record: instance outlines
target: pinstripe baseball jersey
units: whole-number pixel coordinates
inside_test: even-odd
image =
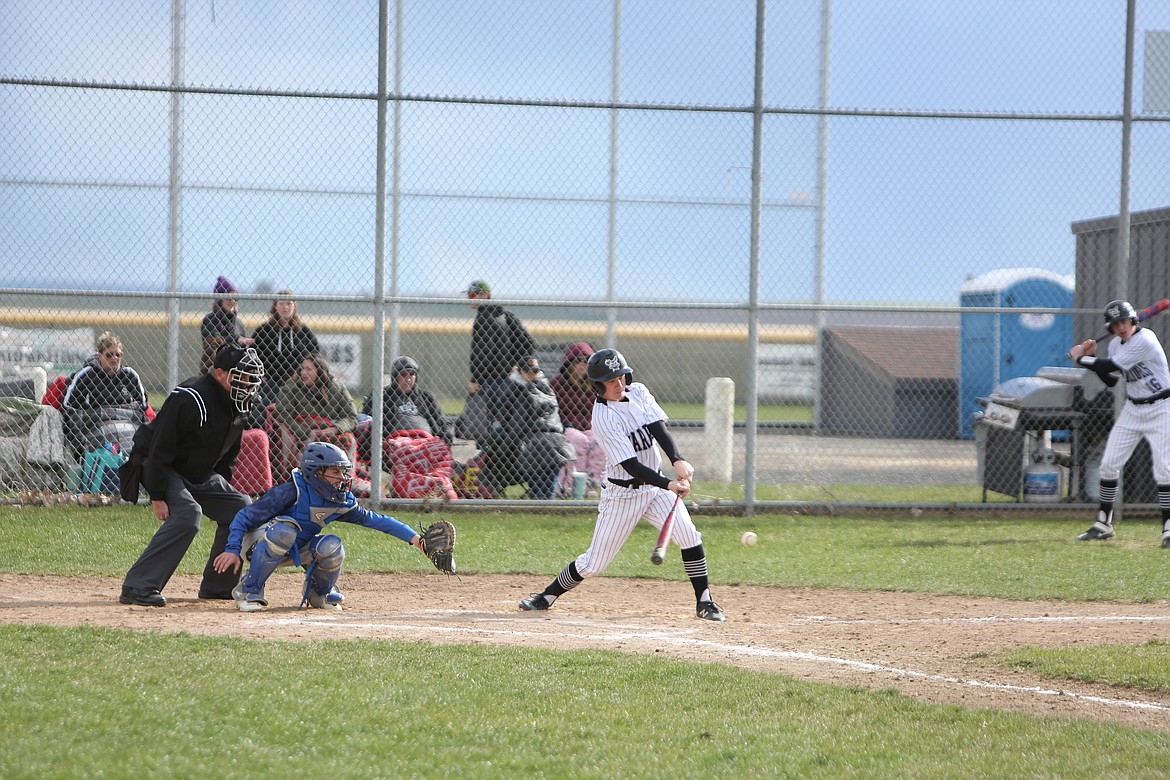
[[[1109,358],[1123,371],[1126,381],[1126,389],[1127,397],[1134,400],[1140,400],[1170,389],[1170,370],[1165,353],[1153,332],[1145,328],[1140,328],[1124,343],[1115,338],[1109,346]]]
[[[669,419],[645,385],[635,382],[628,386],[622,401],[609,402],[599,398],[592,409],[592,424],[594,435],[604,451],[606,459],[605,474],[609,478],[629,481],[633,477],[618,464],[635,456],[638,462],[655,471],[660,470],[661,458],[648,428],[652,423]]]

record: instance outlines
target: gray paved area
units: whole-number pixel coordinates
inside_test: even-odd
[[[976,444],[973,440],[899,440],[767,432],[757,435],[756,482],[809,484],[866,483],[912,487],[946,484],[977,484]],[[672,431],[682,450],[696,468],[700,479],[708,463],[703,428],[680,428]],[[736,430],[734,437],[733,481],[743,481],[745,472],[746,431]]]
[[[757,483],[818,485],[839,484],[875,484],[906,487],[941,485],[977,485],[976,446],[974,440],[896,440],[856,437],[816,436],[805,433],[766,431],[757,436]],[[704,470],[709,465],[703,427],[678,427],[671,429],[681,450],[695,467],[698,480],[709,479]],[[738,428],[734,434],[733,481],[743,482],[745,478],[746,431]],[[476,453],[473,443],[459,440],[454,449],[456,460],[464,461]]]

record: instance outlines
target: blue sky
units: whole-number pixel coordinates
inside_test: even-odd
[[[162,86],[170,79],[170,1],[8,0],[0,6],[0,246],[9,286],[106,286],[132,279],[153,290],[166,285],[169,100],[163,93],[16,86],[18,78]],[[1117,213],[1121,128],[1113,122],[841,117],[829,121],[825,295],[830,302],[956,302],[963,279],[1003,267],[1038,267],[1068,275],[1074,268],[1073,222]],[[401,293],[450,296],[474,277],[487,277],[504,297],[604,297],[608,207],[609,111],[603,110],[410,103],[403,104]],[[184,99],[183,287],[197,292],[226,272],[247,292],[262,283],[316,293],[367,294],[373,286],[375,107],[372,101],[194,95]],[[930,112],[1118,114],[1121,109],[1126,4],[1083,0],[949,4],[914,0],[834,0],[829,101],[832,108]],[[638,110],[621,113],[619,150],[618,295],[622,299],[745,300],[748,280],[751,115]],[[612,2],[405,1],[403,89],[405,94],[605,102],[610,94]],[[185,81],[192,86],[370,94],[376,89],[376,2],[193,0],[187,4]],[[755,0],[622,2],[621,98],[622,102],[745,107],[751,103]],[[806,115],[768,115],[764,127],[761,299],[800,303],[813,295],[817,120]],[[769,107],[807,109],[816,106],[820,1],[770,2],[764,100]],[[1140,123],[1134,130],[1131,207],[1134,211],[1170,205],[1170,178],[1163,165],[1170,132],[1159,123]],[[1170,7],[1139,1],[1136,108],[1140,113],[1144,33],[1170,27]]]

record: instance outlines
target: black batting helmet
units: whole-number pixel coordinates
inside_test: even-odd
[[[595,392],[600,395],[604,390],[604,383],[619,376],[624,376],[626,385],[631,384],[633,372],[622,354],[614,349],[607,348],[598,351],[588,358],[586,372],[586,378],[592,385]]]
[[[1137,312],[1129,302],[1124,300],[1114,300],[1107,304],[1104,311],[1104,320],[1109,331],[1112,332],[1113,326],[1119,322],[1126,320],[1131,320],[1136,326],[1138,323]]]

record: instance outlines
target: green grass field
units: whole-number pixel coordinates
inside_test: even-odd
[[[300,644],[85,628],[65,629],[0,625],[0,775],[7,777],[670,777],[1165,777],[1170,763],[1170,736],[1102,724],[924,704],[895,693],[798,682],[776,675],[613,652],[414,644],[375,640]],[[895,519],[765,516],[749,520],[761,539],[750,551],[738,543],[746,519],[704,516],[700,525],[720,583],[908,591],[1017,599],[1130,600],[1161,606],[1170,600],[1169,555],[1157,547],[1155,522],[1134,522],[1125,529],[1135,544],[1076,545],[1084,518]],[[0,573],[121,576],[156,525],[142,507],[15,509],[0,507]],[[462,573],[550,573],[589,543],[592,517],[482,513],[459,514]],[[1058,652],[1032,649],[993,659],[1059,680],[1094,680],[1132,692],[1170,690],[1170,644],[1149,642],[1130,647],[1084,647]],[[417,570],[417,563],[364,529],[344,529],[348,572]],[[604,576],[654,577],[630,544]],[[211,537],[205,528],[179,571],[197,574]]]

